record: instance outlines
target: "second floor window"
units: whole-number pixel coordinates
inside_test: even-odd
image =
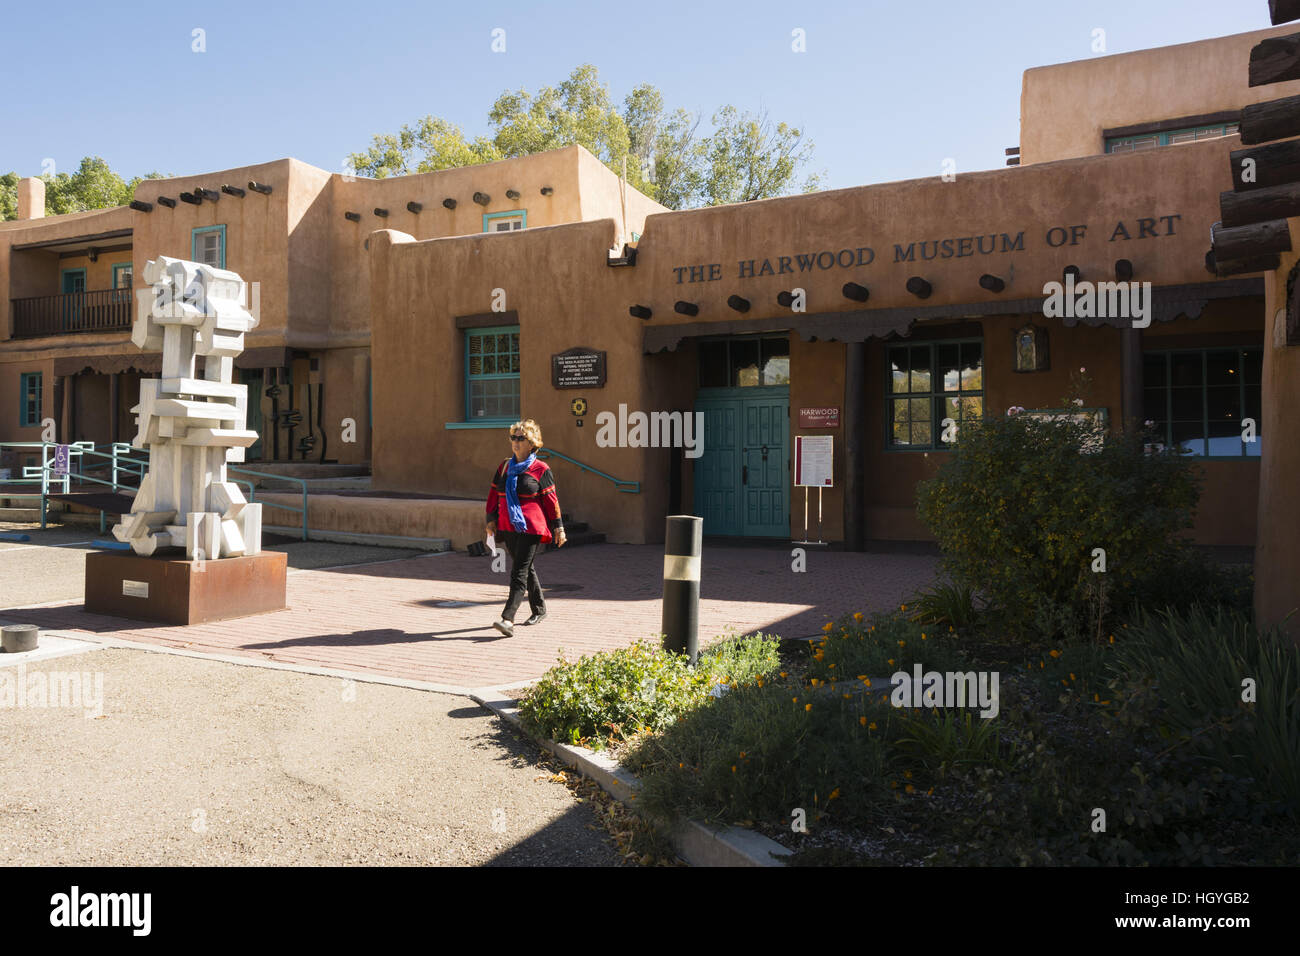
[[[1236,134],[1238,130],[1238,123],[1223,123],[1220,124],[1171,130],[1131,136],[1113,137],[1107,139],[1105,151],[1109,153],[1131,152],[1147,150],[1165,146]]]
[[[521,210],[502,213],[485,214],[483,227],[485,232],[506,232],[522,230],[526,227],[526,211]]]
[[[217,225],[197,228],[192,231],[192,248],[191,257],[192,261],[206,264],[215,268],[226,269],[226,225]]]

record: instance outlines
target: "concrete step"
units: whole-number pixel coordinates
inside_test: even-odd
[[[429,552],[440,552],[453,550],[451,539],[443,538],[413,537],[394,535],[308,529],[308,540],[400,548]],[[297,540],[301,540],[301,527],[273,526],[263,526],[264,533],[279,535]]]
[[[282,476],[309,479],[321,479],[360,476],[369,476],[370,471],[369,463],[351,465],[337,464],[324,464],[313,462],[284,462],[252,461],[235,467],[245,467],[249,470]]]
[[[0,511],[0,522],[28,522],[40,520],[40,507],[33,508],[23,507],[2,507]]]
[[[586,531],[575,533],[571,532],[566,524],[566,538],[565,549],[592,544],[604,543],[606,539],[605,533]],[[547,550],[557,550],[552,543],[547,545]]]
[[[360,475],[332,478],[310,478],[304,479],[309,493],[334,490],[370,490],[372,478],[368,475]],[[300,492],[302,487],[297,481],[279,478],[259,479],[255,486],[263,489],[279,491]]]

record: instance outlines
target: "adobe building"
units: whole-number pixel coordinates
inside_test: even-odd
[[[130,442],[140,377],[159,374],[160,354],[142,352],[129,341],[136,294],[132,276],[158,255],[201,261],[238,272],[258,292],[253,304],[261,320],[236,363],[238,380],[262,397],[250,407],[250,426],[263,434],[248,460],[364,463],[370,456],[369,271],[365,246],[370,231],[387,224],[423,239],[472,232],[511,232],[585,219],[614,219],[627,242],[639,234],[645,215],[663,208],[625,185],[584,148],[574,146],[520,159],[379,180],[329,173],[293,159],[191,176],[143,181],[131,206],[45,218],[43,180],[20,180],[18,220],[0,223],[0,410],[0,441],[41,441],[43,420],[55,421],[57,441]]]
[[[915,488],[950,455],[943,431],[969,416],[1003,414],[1013,405],[1046,415],[1060,411],[1073,374],[1085,367],[1092,383],[1085,407],[1117,429],[1151,420],[1165,439],[1197,455],[1205,478],[1193,536],[1202,545],[1254,546],[1260,523],[1296,529],[1294,506],[1278,494],[1261,500],[1261,464],[1284,430],[1275,395],[1264,409],[1265,375],[1279,375],[1264,274],[1217,278],[1205,265],[1220,192],[1231,187],[1228,159],[1242,105],[1300,91],[1300,82],[1262,91],[1247,89],[1244,66],[1251,46],[1272,30],[1031,70],[1025,74],[1019,166],[649,216],[633,254],[610,256],[621,229],[616,219],[583,221],[515,234],[425,239],[393,227],[371,235],[371,354],[374,371],[373,473],[375,487],[478,498],[507,449],[506,426],[521,415],[541,421],[565,509],[620,542],[661,541],[666,513],[701,514],[707,534],[792,540],[804,537],[804,491],[793,487],[792,449],[797,436],[833,438],[832,485],[823,491],[821,538],[855,548],[868,539],[927,539],[915,511]],[[1069,281],[1151,283],[1150,315],[1055,315],[1045,308],[1044,286]],[[633,429],[620,448],[598,424],[600,413],[615,413],[625,430],[634,412],[703,414],[703,450],[644,446]],[[1296,604],[1295,560],[1283,603]],[[1247,418],[1256,420],[1255,441],[1243,440]]]

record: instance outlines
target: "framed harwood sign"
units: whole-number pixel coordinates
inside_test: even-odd
[[[560,353],[552,355],[552,385],[556,388],[594,388],[604,387],[606,383],[606,351],[575,347]]]

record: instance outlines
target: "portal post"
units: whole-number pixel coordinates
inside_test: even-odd
[[[700,516],[667,516],[665,546],[662,615],[663,647],[669,651],[688,654],[691,661],[695,661],[698,655],[698,632],[702,528],[703,520]]]

